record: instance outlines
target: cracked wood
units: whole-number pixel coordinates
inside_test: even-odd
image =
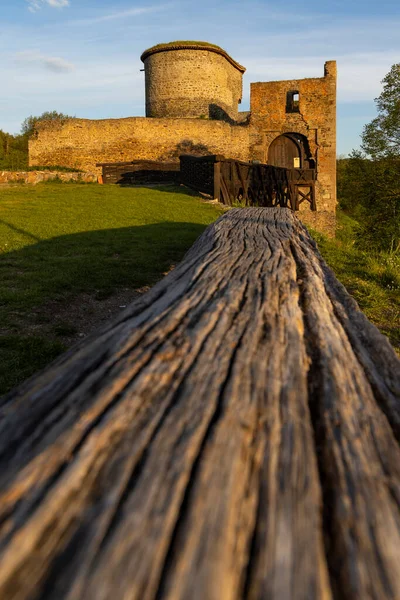
[[[45,599],[70,600],[262,600],[396,599],[400,597],[400,446],[400,364],[387,340],[371,325],[325,264],[303,225],[289,210],[276,208],[232,209],[206,230],[176,269],[100,331],[59,358],[50,367],[3,398],[0,443],[0,597],[15,600]]]

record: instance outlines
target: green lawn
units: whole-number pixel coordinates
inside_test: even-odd
[[[383,253],[361,251],[355,247],[356,234],[358,225],[357,221],[338,209],[337,216],[337,228],[336,239],[331,240],[314,231],[311,232],[318,245],[321,253],[338,278],[356,300],[364,313],[389,339],[396,351],[400,356],[400,256]]]
[[[110,299],[128,297],[138,288],[151,285],[180,260],[205,227],[221,214],[221,209],[203,202],[183,188],[123,188],[112,186],[49,183],[35,186],[21,185],[0,188],[0,395],[46,365],[76,339],[79,331],[76,326],[92,312],[94,321]],[[322,254],[365,313],[389,338],[396,350],[400,353],[400,257],[362,252],[354,247],[356,221],[339,212],[337,238],[332,241],[313,231]],[[81,305],[87,309],[82,318]]]
[[[30,186],[20,185],[0,188],[0,395],[45,365],[66,348],[64,337],[75,332],[73,312],[59,321],[55,306],[77,306],[93,297],[97,300],[105,299],[121,290],[132,290],[151,285],[182,258],[184,254],[208,224],[214,221],[222,212],[217,207],[205,203],[183,188],[121,188],[117,186],[107,186],[53,183]]]

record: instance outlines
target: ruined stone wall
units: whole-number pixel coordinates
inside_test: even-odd
[[[284,132],[300,133],[308,139],[311,152],[317,163],[317,184],[316,188],[317,204],[317,210],[335,212],[336,203],[336,61],[328,61],[325,65],[325,76],[321,78],[255,83],[251,83],[251,144],[250,157],[264,162],[268,161],[268,149],[273,140]],[[299,112],[287,113],[286,108],[287,92],[299,91]]]
[[[135,117],[133,118],[98,120],[72,119],[63,123],[53,122],[43,122],[37,125],[37,134],[29,143],[29,154],[30,166],[59,165],[100,173],[102,168],[96,168],[96,163],[105,162],[123,162],[133,160],[150,160],[179,162],[179,154],[222,154],[228,158],[249,160],[249,128],[245,126],[232,126],[225,122],[199,119],[164,119]]]
[[[95,183],[98,181],[98,177],[95,173],[89,172],[65,172],[41,170],[33,171],[0,171],[0,184],[18,183],[35,184],[57,180],[64,182],[72,182]]]
[[[238,118],[238,105],[242,97],[242,72],[223,55],[217,52],[204,49],[179,49],[153,53],[144,58],[146,95],[146,116],[151,117],[205,117],[222,118],[224,114],[234,121]]]

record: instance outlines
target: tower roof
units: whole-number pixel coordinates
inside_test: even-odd
[[[141,56],[143,63],[145,59],[152,54],[160,52],[175,50],[204,50],[217,53],[225,58],[236,68],[242,73],[244,73],[246,69],[232,58],[225,50],[218,46],[204,41],[178,41],[180,40],[171,42],[158,44],[144,51]]]

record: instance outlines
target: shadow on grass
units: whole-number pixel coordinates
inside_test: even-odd
[[[46,306],[53,301],[66,302],[79,298],[80,294],[91,294],[100,300],[112,295],[120,289],[135,289],[154,284],[174,265],[182,259],[185,253],[207,226],[194,223],[162,222],[154,224],[115,229],[85,232],[62,236],[39,242],[0,256],[0,351],[0,395],[4,393],[46,365],[65,349],[60,340],[45,338],[41,332],[41,323],[47,321]]]
[[[126,188],[132,187],[135,188],[144,188],[152,190],[155,190],[167,193],[182,194],[186,196],[191,196],[203,200],[208,201],[213,199],[211,197],[207,197],[203,195],[194,189],[186,186],[184,184],[172,183],[168,184],[162,183],[147,184],[145,183],[131,184],[125,183],[118,183],[109,185],[118,185],[119,187]]]

